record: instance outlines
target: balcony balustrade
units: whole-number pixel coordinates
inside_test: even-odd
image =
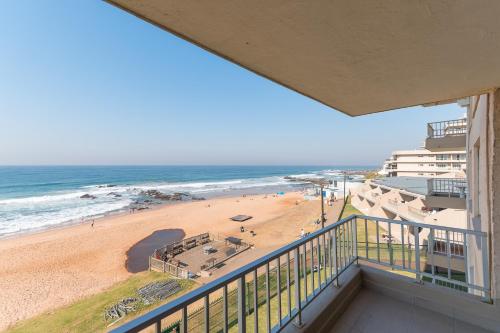
[[[338,284],[340,276],[353,265],[368,263],[381,268],[386,267],[412,276],[417,281],[451,287],[460,291],[478,294],[489,300],[490,295],[488,273],[481,282],[471,282],[468,277],[467,270],[459,274],[452,269],[452,258],[459,258],[467,268],[467,245],[469,241],[480,242],[486,248],[486,233],[476,231],[359,215],[352,215],[289,244],[263,257],[145,314],[113,330],[114,333],[135,332],[152,327],[157,333],[175,330],[182,332],[202,332],[236,330],[240,332],[264,330],[271,332],[278,332],[291,323],[302,324],[302,312],[329,286]],[[445,257],[445,264],[437,271],[432,259],[438,255]],[[483,254],[483,269],[488,272],[488,253]]]

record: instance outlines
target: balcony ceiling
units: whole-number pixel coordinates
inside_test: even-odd
[[[458,98],[475,94],[500,85],[500,0],[422,0],[418,1],[398,0],[371,1],[331,0],[306,1],[302,0],[223,0],[205,1],[183,0],[108,0],[113,4],[178,36],[267,78],[340,111],[353,116]]]

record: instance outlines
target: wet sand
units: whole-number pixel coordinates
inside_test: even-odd
[[[148,259],[154,250],[164,246],[164,245],[179,241],[183,239],[185,235],[184,231],[180,229],[167,229],[163,230],[159,230],[155,231],[150,235],[132,246],[126,253],[127,257],[125,264],[128,272],[137,273],[148,269]]]

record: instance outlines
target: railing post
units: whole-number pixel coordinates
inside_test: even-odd
[[[337,250],[337,228],[336,226],[333,230],[333,236],[334,234],[333,241],[333,247],[332,245],[333,253],[333,263],[335,270],[335,275],[334,286],[337,288],[339,288],[339,281],[338,276],[339,272],[338,269]]]
[[[187,308],[186,306],[182,308],[182,316],[181,329],[181,333],[187,333],[188,331],[188,317]]]
[[[238,332],[241,333],[246,333],[246,323],[245,294],[246,296],[245,289],[245,277],[243,274],[238,280]]]
[[[298,247],[294,249],[294,273],[295,295],[295,305],[297,309],[297,315],[295,321],[295,325],[298,327],[302,327],[303,323],[302,324],[301,307],[301,295],[300,272],[300,256],[299,247]]]
[[[209,294],[207,294],[204,298],[204,315],[205,329],[205,333],[209,333],[210,329],[210,310],[209,312],[210,305],[209,298]]]
[[[356,263],[357,264],[359,264],[358,257],[359,259],[358,251],[357,234],[357,217],[354,218],[353,233],[352,231],[353,236],[354,248],[354,252]]]
[[[482,236],[481,239],[482,256],[483,276],[483,287],[485,291],[484,294],[484,301],[488,303],[492,303],[491,294],[490,282],[489,269],[489,257],[490,249],[489,245],[488,236]]]
[[[223,290],[223,332],[226,333],[227,333],[229,329],[228,326],[229,319],[228,316],[228,290],[227,285],[224,285]],[[182,333],[187,333],[187,328],[185,332]]]
[[[420,253],[419,236],[419,232],[418,227],[413,226],[415,227],[413,227],[415,239],[415,261],[416,259],[415,265],[416,275],[416,279],[419,283],[421,281],[420,266]]]

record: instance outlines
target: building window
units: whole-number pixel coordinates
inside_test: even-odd
[[[459,163],[453,163],[452,165],[453,169],[457,169],[460,170],[461,168],[461,164]]]
[[[421,173],[418,173],[419,176],[423,176],[425,174]]]
[[[447,154],[439,154],[437,155],[436,156],[436,160],[447,160],[449,159],[449,155]]]
[[[434,164],[430,163],[432,164],[429,164],[430,167],[434,167]]]
[[[419,164],[419,166],[423,167],[425,165],[423,164]]]
[[[446,168],[447,166],[447,164],[445,163],[438,163],[436,164],[438,168]]]

